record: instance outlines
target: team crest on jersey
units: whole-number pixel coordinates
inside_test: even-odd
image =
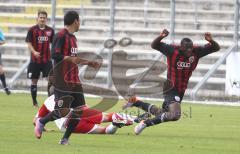
[[[194,56],[190,56],[192,57],[189,57],[189,62],[192,63],[194,62]]]
[[[62,107],[63,105],[63,100],[58,100],[57,103],[58,107]]]
[[[179,96],[175,96],[174,98],[178,103],[180,101],[180,97]]]
[[[52,32],[50,31],[46,31],[46,35],[49,36],[51,36]]]

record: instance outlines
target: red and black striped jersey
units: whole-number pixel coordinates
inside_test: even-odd
[[[158,42],[157,44],[153,44],[152,47],[157,50],[164,54],[167,58],[167,78],[172,82],[173,86],[178,92],[179,94],[183,96],[187,87],[189,79],[191,76],[197,65],[200,58],[205,56],[211,53],[215,52],[219,50],[219,45],[214,41],[204,46],[194,46],[193,49],[192,54],[191,56],[187,56],[180,50],[180,46],[170,45],[166,44],[162,42]]]
[[[40,53],[41,57],[40,58],[36,58],[31,52],[31,62],[37,63],[42,64],[40,63],[45,63],[49,62],[51,58],[50,51],[50,43],[52,42],[54,34],[54,31],[51,27],[47,26],[46,25],[44,29],[39,29],[41,28],[37,25],[35,25],[30,28],[29,29],[25,40],[28,44],[30,42],[35,50]]]
[[[62,88],[66,89],[66,86],[71,87],[75,86],[80,83],[80,80],[78,74],[79,73],[78,69],[78,65],[71,62],[66,59],[64,59],[65,56],[76,57],[77,55],[78,48],[77,44],[77,40],[75,36],[67,31],[66,29],[62,29],[55,35],[53,41],[51,51],[52,58],[54,61],[54,74],[57,86],[61,86],[58,88]]]

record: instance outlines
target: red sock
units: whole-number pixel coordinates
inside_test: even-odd
[[[43,104],[39,110],[38,113],[38,117],[42,117],[46,116],[49,112],[49,111],[44,104]]]

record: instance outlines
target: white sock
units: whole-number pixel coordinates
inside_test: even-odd
[[[111,124],[107,126],[105,130],[105,133],[108,134],[113,134],[117,131],[118,127],[117,127],[112,124]]]

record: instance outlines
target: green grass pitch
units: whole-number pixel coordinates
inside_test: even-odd
[[[31,102],[30,94],[13,94],[7,97],[4,93],[0,93],[0,153],[4,154],[8,153],[13,154],[17,153],[30,154],[36,153],[47,154],[73,153],[94,154],[144,154],[142,153],[151,154],[155,153],[172,154],[240,154],[240,107],[236,107],[209,105],[203,105],[182,103],[182,117],[180,121],[166,123],[147,128],[138,136],[134,135],[133,130],[134,126],[125,127],[121,129],[114,135],[93,135],[73,134],[70,139],[70,146],[62,146],[57,143],[63,134],[59,131],[44,133],[42,139],[38,140],[34,138],[32,121],[33,117],[37,111],[37,109],[33,108]],[[120,102],[107,112],[117,111],[121,111],[121,105],[124,103],[120,101]],[[97,103],[97,99],[88,98],[87,103],[92,104]],[[53,123],[48,123],[47,128],[57,129]],[[38,98],[41,103],[46,96],[39,96]],[[137,109],[127,110],[132,113],[137,113]]]

